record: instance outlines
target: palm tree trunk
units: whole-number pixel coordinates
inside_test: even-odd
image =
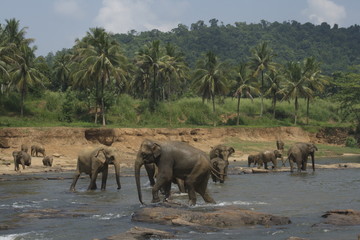
[[[275,112],[276,106],[276,95],[274,95],[273,100],[273,118],[276,119],[276,110]]]
[[[101,107],[102,121],[102,125],[104,126],[106,125],[105,116],[105,112],[104,97],[104,91],[105,81],[105,77],[102,78],[101,87]]]
[[[261,87],[261,102],[260,117],[264,116],[263,115],[264,105],[263,100],[264,84],[264,73],[265,72],[261,71],[261,76],[262,80]]]
[[[307,98],[307,111],[306,115],[307,113],[307,118],[306,123],[308,126],[309,122],[309,102],[310,100],[311,99]]]
[[[216,109],[215,108],[215,96],[216,95],[212,94],[212,98],[213,110],[214,115],[213,118],[213,126],[215,127],[216,126],[215,113]]]
[[[237,111],[237,120],[236,125],[239,125],[240,111],[240,97],[242,96],[238,95]]]
[[[298,104],[298,99],[296,96],[295,101],[295,120],[294,124],[296,125],[297,123],[297,118]]]
[[[24,90],[22,90],[21,95],[21,117],[23,117],[24,107],[24,102],[25,94]]]

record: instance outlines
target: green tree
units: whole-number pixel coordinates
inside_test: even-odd
[[[248,64],[242,63],[244,64],[240,64],[240,66],[237,72],[235,80],[236,80],[236,88],[237,88],[234,94],[235,98],[236,96],[238,101],[237,104],[237,118],[236,125],[239,125],[240,115],[240,100],[242,96],[246,96],[253,100],[251,93],[259,94],[260,92],[255,81],[257,80],[252,77],[252,75],[247,65]]]
[[[250,66],[253,70],[253,76],[257,78],[260,74],[261,84],[260,90],[261,92],[261,105],[260,116],[262,116],[263,115],[264,107],[263,99],[265,91],[265,79],[266,81],[265,75],[266,71],[274,69],[273,58],[274,57],[273,50],[269,48],[266,42],[263,42],[258,45],[251,50],[252,54],[250,58]]]
[[[195,70],[194,79],[193,85],[199,95],[201,95],[203,100],[208,99],[212,101],[213,110],[214,114],[216,110],[215,107],[215,99],[216,95],[221,95],[225,94],[228,90],[227,81],[225,70],[222,63],[218,61],[217,57],[213,52],[209,51],[205,55],[204,59],[200,59]],[[214,120],[214,126],[217,124]]]
[[[265,93],[265,96],[270,96],[272,100],[273,117],[275,120],[276,116],[276,105],[278,98],[282,96],[283,94],[283,90],[281,86],[281,82],[283,78],[283,76],[281,72],[277,70],[271,70],[269,74],[266,74],[266,78],[267,78],[270,84]]]
[[[95,90],[99,93],[100,109],[102,116],[102,125],[106,125],[105,93],[106,86],[109,85],[126,81],[126,72],[123,68],[127,59],[122,54],[119,43],[112,39],[108,33],[102,28],[91,28],[83,39],[77,43],[76,52],[78,50],[77,59],[80,64],[77,73],[73,76],[76,76],[76,81],[84,83],[89,86],[95,86]],[[95,84],[91,83],[95,80]],[[95,116],[95,124],[97,120]],[[97,113],[97,107],[95,112]]]

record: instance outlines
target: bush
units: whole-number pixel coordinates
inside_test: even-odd
[[[349,136],[351,137],[347,137],[345,145],[347,147],[357,147],[358,145],[357,140],[353,137]]]

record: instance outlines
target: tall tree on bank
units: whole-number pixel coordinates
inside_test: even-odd
[[[271,70],[269,74],[266,74],[266,78],[267,78],[270,84],[270,85],[266,91],[265,94],[266,97],[267,95],[271,96],[272,102],[273,117],[275,120],[276,116],[276,105],[278,98],[279,97],[284,94],[283,90],[281,86],[281,82],[283,78],[283,76],[281,72],[277,70]]]
[[[306,72],[303,62],[290,62],[286,65],[285,70],[285,78],[287,82],[286,84],[285,95],[282,100],[285,100],[294,99],[294,124],[296,125],[297,123],[299,103],[299,98],[303,97],[306,98],[311,98],[313,93],[311,89],[306,86],[306,76],[305,78]]]
[[[252,54],[250,58],[250,62],[249,63],[252,70],[253,68],[253,76],[257,78],[260,74],[261,84],[260,88],[261,96],[261,103],[260,116],[263,116],[264,106],[263,100],[265,92],[265,79],[266,81],[265,73],[266,71],[275,69],[274,68],[273,59],[274,55],[272,49],[269,48],[266,42],[262,42],[251,50]]]
[[[226,82],[227,80],[223,65],[217,58],[213,52],[209,51],[205,55],[204,59],[200,59],[195,70],[194,80],[193,85],[198,94],[202,96],[203,101],[206,99],[210,99],[212,102],[214,115],[216,110],[215,107],[215,95],[221,95],[225,94],[228,90]],[[215,119],[214,121],[214,127],[216,124]]]
[[[238,71],[237,70],[235,81],[236,79],[236,88],[237,88],[234,94],[235,97],[237,97],[237,118],[236,125],[239,125],[240,119],[240,101],[242,96],[246,96],[253,100],[251,93],[259,94],[260,92],[255,81],[257,80],[252,77],[252,75],[249,70],[247,64],[243,63],[244,64],[240,64]]]
[[[106,85],[114,85],[115,82],[126,82],[126,73],[123,68],[123,66],[126,61],[125,57],[121,53],[120,45],[114,40],[111,37],[103,28],[91,28],[83,39],[78,48],[80,60],[80,71],[85,71],[84,77],[89,81],[96,80],[95,84],[99,90],[100,105],[100,109],[102,116],[102,125],[105,126],[106,122],[105,93]]]

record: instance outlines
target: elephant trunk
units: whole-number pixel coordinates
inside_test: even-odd
[[[117,189],[121,189],[120,176],[120,164],[119,162],[115,162],[114,164],[115,170],[116,179],[117,185],[118,186]]]
[[[141,204],[144,204],[142,200],[142,196],[140,182],[140,170],[142,165],[144,164],[142,158],[139,156],[137,156],[137,158],[135,162],[135,177],[137,189],[138,195],[139,200]]]

